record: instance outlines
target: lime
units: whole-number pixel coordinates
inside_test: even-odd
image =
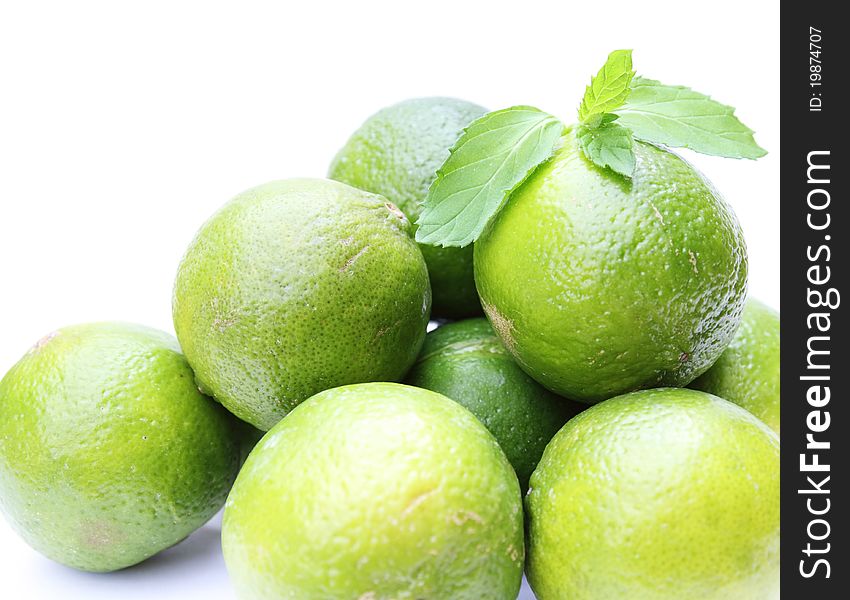
[[[239,598],[254,600],[275,599],[415,600],[425,598],[461,600],[514,600],[520,587],[524,558],[521,499],[517,479],[495,440],[474,416],[458,404],[434,392],[392,383],[374,383],[346,386],[322,392],[296,408],[261,440],[246,462],[226,503],[222,533],[224,557]]]
[[[484,308],[497,333],[525,371],[549,389],[570,398],[591,403],[641,387],[684,386],[710,367],[730,342],[739,322],[746,292],[747,262],[743,236],[734,214],[709,183],[694,168],[673,153],[642,142],[635,142],[636,170],[631,181],[591,163],[580,152],[573,131],[566,132],[560,149],[521,186],[475,244],[475,277]]]
[[[780,314],[755,299],[749,299],[744,309],[741,324],[731,343],[711,368],[694,382],[691,387],[714,394],[745,408],[765,422],[779,435],[780,428]]]
[[[531,479],[526,508],[528,523],[528,578],[539,600],[566,599],[714,600],[778,598],[780,542],[779,461],[780,446],[777,435],[746,410],[714,396],[693,390],[668,388],[635,392],[605,401],[573,418],[551,441]]]
[[[243,193],[222,208],[199,231],[181,263],[174,288],[173,311],[176,334],[201,386],[241,419],[267,431],[294,406],[319,391],[347,383],[401,379],[413,363],[424,339],[430,309],[430,289],[425,261],[409,233],[409,222],[396,207],[381,197],[329,180],[297,179],[271,182]]]
[[[64,328],[44,337],[0,380],[0,504],[11,524],[30,545],[49,558],[75,568],[90,571],[110,571],[133,565],[181,540],[213,516],[223,504],[240,464],[233,418],[224,409],[196,389],[189,366],[172,336],[142,326],[120,323],[98,323]]]
[[[335,158],[330,168],[329,177],[384,196],[394,203],[414,222],[418,219],[431,182],[464,128],[487,111],[479,106],[459,99],[437,97],[412,99],[385,108],[369,118],[351,137]],[[428,245],[421,246],[429,271],[434,301],[433,312],[435,317],[459,318],[481,314],[481,309],[473,279],[473,248],[444,248]]]
[[[527,487],[528,480],[547,444],[564,423],[584,407],[551,393],[522,371],[503,346],[485,318],[476,318],[444,325],[428,334],[419,357],[407,378],[406,383],[438,392],[460,403],[480,419],[496,439],[514,468],[522,487]]]

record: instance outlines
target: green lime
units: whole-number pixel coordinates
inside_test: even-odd
[[[295,409],[263,438],[249,457],[228,498],[223,521],[222,539],[225,561],[239,598],[247,600],[294,599],[397,600],[436,599],[469,600],[514,600],[520,587],[524,554],[521,498],[516,476],[495,440],[474,416],[458,404],[435,392],[393,383],[372,383],[346,386],[321,392]]]
[[[635,392],[602,402],[572,419],[551,441],[531,479],[525,507],[528,521],[528,579],[539,600],[563,599],[578,600],[620,599],[653,600],[765,600],[778,598],[780,546],[780,446],[778,436],[752,414],[720,398],[693,390],[667,388]]]
[[[632,181],[592,164],[579,150],[573,131],[566,132],[560,149],[524,183],[475,244],[475,276],[484,309],[503,342],[527,373],[548,388],[567,397],[591,403],[641,387],[684,386],[710,367],[730,342],[739,322],[746,294],[747,262],[743,234],[732,211],[710,184],[693,167],[673,153],[642,142],[635,142],[636,168]]]
[[[430,309],[430,289],[425,261],[409,233],[409,222],[397,208],[382,197],[330,180],[293,179],[268,183],[238,195],[211,218],[198,233],[180,265],[174,289],[173,308],[175,331],[200,385],[238,417],[265,431],[302,401],[319,391],[343,384],[401,379],[412,364],[423,342]]]
[[[758,301],[749,299],[744,309],[741,324],[732,342],[709,370],[692,383],[691,387],[714,394],[745,408],[761,419],[779,435],[780,429],[780,318],[777,312]]]
[[[329,177],[368,191],[383,195],[398,206],[414,222],[419,218],[422,203],[437,172],[465,127],[486,112],[484,108],[462,100],[440,97],[411,99],[383,109],[368,119],[351,137],[335,158],[330,168]],[[435,317],[460,318],[480,314],[481,310],[473,278],[473,248],[444,248],[428,245],[421,246],[429,271],[434,301],[433,312]]]
[[[11,524],[31,546],[49,558],[75,568],[90,571],[112,571],[133,565],[180,541],[212,517],[222,506],[239,467],[239,451],[232,415],[196,389],[192,373],[173,336],[145,327],[122,323],[99,323],[62,328],[39,341],[0,381],[0,506]]]
[[[522,371],[503,346],[485,318],[476,318],[444,325],[428,334],[419,357],[406,379],[406,383],[438,392],[460,403],[480,419],[496,439],[514,468],[522,487],[527,487],[528,480],[547,444],[564,423],[585,407],[550,393]]]

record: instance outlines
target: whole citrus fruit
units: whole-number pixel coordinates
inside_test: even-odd
[[[434,97],[407,100],[383,109],[368,119],[352,136],[336,156],[329,170],[329,177],[384,196],[394,203],[414,222],[419,218],[422,203],[437,172],[464,128],[487,111],[480,106],[458,99]],[[480,314],[481,310],[473,279],[473,248],[444,248],[423,244],[421,248],[429,269],[434,301],[433,312],[435,317],[459,318]]]
[[[241,471],[225,506],[222,535],[224,557],[239,598],[254,600],[275,599],[414,600],[424,598],[462,600],[514,600],[520,587],[524,557],[521,497],[516,477],[498,444],[479,421],[463,407],[435,392],[392,383],[374,383],[346,386],[322,392],[296,408],[261,440]]]
[[[482,421],[496,439],[514,468],[522,487],[527,487],[528,480],[548,442],[561,427],[584,407],[551,393],[522,371],[503,346],[485,318],[475,318],[444,325],[428,334],[419,357],[407,377],[406,383],[439,392],[463,405]]]
[[[725,349],[738,325],[746,293],[747,263],[743,235],[734,214],[709,183],[693,167],[673,153],[642,142],[635,142],[636,169],[631,180],[594,165],[580,152],[573,131],[565,133],[561,148],[521,186],[475,244],[475,278],[486,314],[510,352],[530,375],[553,391],[573,399],[593,403],[640,387],[684,386],[707,369]]]
[[[528,524],[528,579],[539,600],[621,598],[655,600],[760,600],[778,597],[780,536],[779,469],[779,441],[774,432],[747,411],[722,399],[695,390],[664,388],[630,393],[598,404],[572,419],[551,441],[531,479],[526,505]]]
[[[756,300],[749,299],[744,309],[741,324],[731,343],[710,369],[692,383],[691,387],[714,394],[745,408],[761,419],[779,435],[780,431],[780,314]]]
[[[239,451],[232,415],[196,389],[191,371],[173,336],[145,327],[122,323],[99,323],[62,328],[39,341],[0,381],[0,506],[13,527],[31,546],[49,558],[75,568],[90,571],[110,571],[133,565],[181,540],[213,516],[222,506],[239,467]]]
[[[292,408],[318,391],[349,383],[401,379],[412,364],[424,340],[431,299],[426,265],[416,244],[409,235],[409,223],[403,214],[385,198],[330,180],[296,179],[272,182],[244,192],[226,205],[201,228],[185,255],[177,274],[173,299],[174,325],[180,342],[202,388],[240,418],[263,430],[269,429]]]

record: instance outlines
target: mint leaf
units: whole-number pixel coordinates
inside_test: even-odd
[[[446,246],[466,246],[476,240],[488,222],[504,204],[509,196],[540,164],[551,156],[564,129],[563,124],[553,116],[530,106],[517,106],[486,114],[471,123],[463,132],[440,169],[430,188],[417,224],[416,241],[423,243]]]
[[[578,111],[579,120],[582,124],[592,127],[599,126],[599,117],[604,113],[610,112],[623,104],[626,100],[630,93],[630,84],[634,75],[632,68],[632,50],[616,50],[610,53],[605,64],[587,87]]]
[[[605,168],[610,168],[616,172],[627,177],[631,177],[635,167],[635,157],[633,151],[634,142],[631,132],[626,128],[616,123],[611,119],[605,119],[603,123],[596,127],[578,126],[577,135],[580,146],[585,155],[598,166]]]
[[[614,111],[619,117],[617,123],[631,130],[635,138],[672,147],[684,147],[701,153],[725,157],[755,159],[763,156],[767,153],[755,142],[752,131],[734,116],[734,108],[722,104],[684,86],[668,86],[654,80],[638,77],[632,81],[630,94],[626,102]]]

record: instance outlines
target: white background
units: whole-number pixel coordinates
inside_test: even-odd
[[[35,340],[55,328],[78,322],[115,319],[136,321],[171,331],[170,300],[172,280],[181,255],[199,225],[223,203],[243,189],[280,177],[323,176],[334,153],[361,122],[378,108],[409,97],[439,95],[463,97],[493,109],[529,103],[571,122],[586,82],[614,48],[633,48],[637,73],[674,84],[686,84],[733,106],[770,154],[757,162],[728,160],[685,153],[713,182],[735,208],[747,236],[751,267],[750,292],[778,308],[779,272],[779,19],[777,2],[718,1],[694,4],[679,1],[539,2],[457,1],[395,2],[230,2],[32,1],[0,4],[0,373],[5,372]],[[184,543],[136,567],[109,575],[82,574],[52,563],[33,552],[0,519],[0,565],[4,597],[33,599],[116,598],[232,598],[218,543],[219,524],[215,520]]]

